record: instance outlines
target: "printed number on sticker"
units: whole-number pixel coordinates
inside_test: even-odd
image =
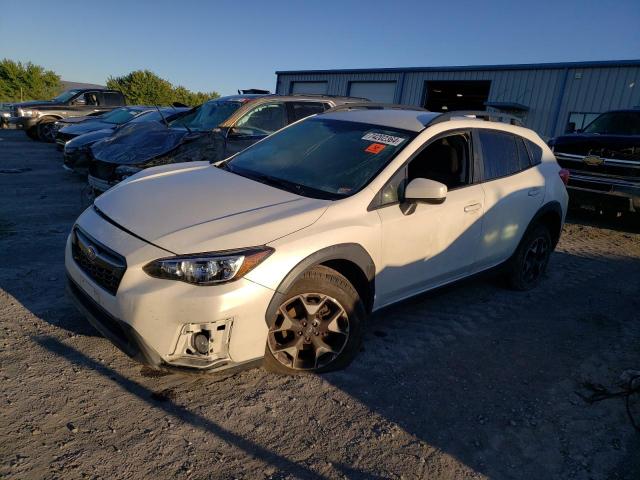
[[[388,145],[397,146],[401,144],[405,139],[401,137],[393,136],[380,133],[370,132],[363,136],[362,140],[372,141],[373,142],[382,143]]]

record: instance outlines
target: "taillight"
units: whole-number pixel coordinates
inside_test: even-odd
[[[561,179],[565,186],[568,185],[570,175],[570,171],[566,169],[560,169],[559,171],[559,175]]]

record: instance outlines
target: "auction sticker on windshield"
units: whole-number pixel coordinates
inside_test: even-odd
[[[405,139],[405,138],[385,134],[377,132],[369,132],[362,137],[362,140],[365,140],[378,143],[382,143],[388,145],[397,146],[401,144]]]

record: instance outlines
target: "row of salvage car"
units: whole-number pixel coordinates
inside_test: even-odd
[[[89,184],[94,194],[100,194],[126,178],[146,168],[173,163],[204,160],[213,161],[221,160],[230,156],[291,123],[340,105],[364,102],[361,98],[335,97],[312,95],[292,95],[242,94],[218,98],[191,109],[183,107],[129,106],[121,107],[99,116],[76,117],[58,121],[55,125],[55,140],[59,150],[64,152],[64,168],[87,176]]]

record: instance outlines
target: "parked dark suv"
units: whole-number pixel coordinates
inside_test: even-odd
[[[548,144],[553,150],[559,164],[570,171],[568,189],[572,203],[580,205],[591,205],[601,211],[616,212],[640,212],[640,108],[607,112],[600,115],[587,126],[573,134],[564,135],[551,140]]]
[[[227,158],[293,122],[336,106],[351,103],[360,103],[365,99],[314,95],[234,95],[209,101],[167,124],[150,123],[132,128],[124,127],[110,137],[95,143],[91,148],[91,158],[88,181],[95,191],[102,192],[124,179],[148,167],[191,161],[207,160],[211,162]]]
[[[15,124],[17,128],[25,130],[30,138],[53,143],[55,136],[54,124],[58,119],[102,113],[127,104],[124,96],[119,90],[95,89],[77,89],[67,90],[51,100],[43,101],[31,101],[13,104],[11,110],[10,123]]]

